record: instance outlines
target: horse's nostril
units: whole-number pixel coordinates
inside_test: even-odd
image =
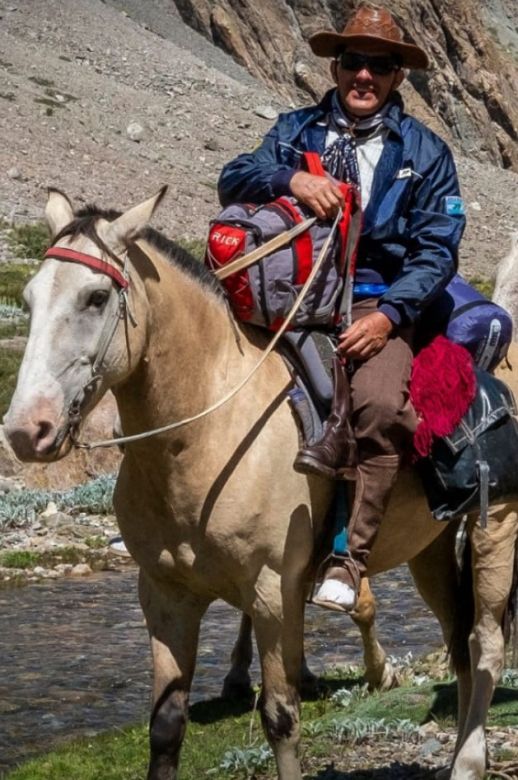
[[[54,427],[52,423],[44,420],[45,421],[40,421],[37,425],[38,428],[36,434],[36,442],[40,443],[49,437],[53,433]]]

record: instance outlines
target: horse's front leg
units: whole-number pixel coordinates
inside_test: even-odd
[[[510,505],[503,505],[492,509],[487,529],[481,528],[474,518],[470,530],[470,537],[472,548],[472,565],[474,585],[475,611],[474,625],[469,639],[472,679],[472,690],[463,730],[459,735],[459,741],[451,775],[452,780],[478,780],[484,777],[486,771],[487,755],[485,725],[494,690],[503,670],[505,654],[502,620],[511,590],[518,526],[517,508]]]
[[[357,605],[351,616],[361,632],[364,654],[365,671],[364,675],[370,689],[388,690],[399,685],[397,675],[384,650],[381,646],[377,638],[375,621],[376,615],[376,603],[369,584],[368,578],[362,578],[359,597]]]
[[[301,584],[299,588],[282,593],[285,606],[283,618],[280,605],[276,604],[271,589],[268,604],[258,596],[252,613],[262,672],[262,689],[259,703],[264,730],[275,757],[279,780],[302,780],[298,752],[300,737],[300,704],[299,687],[302,657],[304,601],[304,589]]]
[[[178,761],[187,723],[189,695],[195,664],[200,622],[208,604],[180,587],[169,584],[156,583],[141,569],[139,581],[139,594],[150,637],[153,665],[153,703],[150,724],[150,760],[147,780],[174,780],[177,776]]]

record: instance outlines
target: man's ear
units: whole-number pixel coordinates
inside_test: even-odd
[[[393,88],[394,90],[398,89],[401,84],[404,80],[406,76],[406,71],[402,68],[400,68],[397,72],[396,70]]]
[[[337,71],[338,67],[338,63],[336,59],[333,59],[330,64],[330,73],[334,83],[337,84],[338,82],[338,75]]]

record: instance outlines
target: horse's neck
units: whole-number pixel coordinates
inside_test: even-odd
[[[147,312],[147,348],[136,371],[120,391],[116,392],[125,434],[159,426],[197,414],[225,395],[261,356],[260,348],[244,337],[239,340],[224,301],[184,271],[162,258],[153,256],[160,280],[149,278],[144,283]],[[190,436],[190,426],[181,429],[181,439]]]

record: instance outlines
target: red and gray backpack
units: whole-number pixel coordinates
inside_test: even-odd
[[[331,222],[316,220],[311,225],[288,243],[254,263],[227,276],[222,281],[234,313],[239,320],[262,326],[275,331],[281,326],[309,275],[332,228]],[[216,272],[243,256],[252,252],[271,240],[314,216],[312,211],[291,197],[282,197],[263,205],[241,203],[229,205],[211,222],[205,258],[206,265]],[[326,257],[319,271],[291,322],[290,327],[329,327],[336,323],[345,283],[345,275],[352,277],[361,225],[361,211],[358,189],[352,185],[340,183],[345,202],[342,216]],[[305,153],[304,159],[305,166],[310,173],[326,176],[317,153]]]

